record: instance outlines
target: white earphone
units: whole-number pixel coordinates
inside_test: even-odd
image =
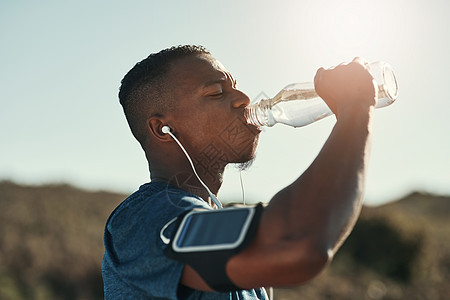
[[[162,133],[167,134],[169,134],[176,142],[184,153],[187,158],[196,177],[206,190],[211,198],[218,208],[222,208],[223,207],[221,203],[213,193],[212,195],[212,193],[207,186],[201,179],[197,173],[193,163],[189,155],[181,143],[171,132],[171,130],[169,126],[166,125],[161,128]]]
[[[161,130],[164,134],[168,134],[171,130],[169,126],[166,125],[162,127]]]

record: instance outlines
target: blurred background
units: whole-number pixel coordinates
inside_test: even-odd
[[[2,299],[31,298],[51,295],[56,298],[53,287],[67,287],[88,270],[99,285],[97,270],[102,251],[101,234],[106,217],[118,202],[149,179],[147,164],[140,146],[132,137],[117,98],[120,80],[133,65],[153,52],[178,44],[200,44],[210,50],[237,79],[239,88],[256,101],[261,93],[272,96],[289,83],[311,81],[318,67],[329,67],[359,56],[369,61],[383,60],[389,62],[396,72],[400,91],[398,100],[389,107],[377,110],[371,161],[368,177],[365,204],[377,213],[366,213],[369,219],[380,214],[377,210],[401,203],[403,208],[416,206],[403,199],[414,199],[421,203],[445,203],[431,211],[445,211],[450,189],[450,120],[446,115],[450,107],[446,90],[450,63],[450,36],[445,32],[450,26],[450,2],[443,0],[381,0],[377,1],[287,0],[236,0],[221,2],[201,0],[185,1],[19,1],[0,2],[0,83],[1,87],[0,132],[0,165],[2,225],[0,290],[8,291]],[[265,129],[261,136],[256,160],[250,169],[242,173],[246,198],[250,202],[267,202],[276,192],[299,176],[316,156],[334,124],[333,116],[306,127],[294,129],[281,125]],[[85,270],[69,272],[74,277],[51,285],[41,271],[50,266],[39,260],[34,247],[45,249],[41,243],[47,239],[59,252],[81,257],[80,251],[91,253],[91,265]],[[399,208],[389,228],[404,239],[411,254],[410,262],[416,261],[424,249],[446,248],[428,242],[427,234],[415,227],[402,231],[396,227],[407,214]],[[406,295],[376,276],[361,285],[364,297],[402,297]],[[241,199],[239,171],[231,166],[226,172],[224,185],[218,197],[226,202],[235,202]],[[57,211],[63,216],[72,192],[89,197],[101,197],[92,204],[73,200],[73,215],[59,222]],[[74,236],[62,238],[66,229],[78,236],[84,233],[93,244],[82,249]],[[437,272],[440,282],[449,274],[450,258],[446,255],[438,264],[444,269]],[[433,290],[420,299],[440,299],[440,289]],[[52,222],[61,226],[53,238],[48,236]],[[426,277],[426,272],[414,263],[410,267]],[[408,287],[417,278],[411,275],[403,284]],[[374,221],[375,231],[384,232],[376,226],[390,223]],[[39,204],[45,199],[54,199],[56,204]],[[38,292],[28,286],[43,282]],[[72,292],[72,299],[90,298]],[[76,227],[82,220],[93,226]],[[18,234],[31,237],[25,242],[18,238]],[[55,208],[63,199],[65,204],[60,208]],[[355,268],[364,264],[353,261]]]

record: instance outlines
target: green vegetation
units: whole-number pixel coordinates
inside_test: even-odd
[[[110,213],[126,196],[105,192],[89,192],[65,185],[25,186],[0,181],[0,299],[10,300],[25,299],[103,299],[100,268],[103,251],[103,227]],[[450,285],[447,281],[450,275],[450,229],[448,217],[450,210],[450,198],[414,193],[403,199],[378,207],[364,207],[361,217],[352,233],[330,266],[316,279],[301,286],[287,289],[275,289],[275,300],[302,299],[445,299],[450,293]]]
[[[31,187],[21,186],[8,182],[2,182],[0,186],[0,299],[103,299],[100,269],[103,252],[103,228],[109,214],[124,196],[103,192],[88,192],[65,185]]]

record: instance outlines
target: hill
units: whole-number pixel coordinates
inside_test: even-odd
[[[109,213],[127,196],[103,191],[92,192],[65,185],[24,186],[9,182],[0,182],[0,299],[102,299],[102,285],[100,269],[103,252],[103,228]],[[450,286],[447,282],[450,277],[450,229],[448,215],[450,208],[450,198],[419,193],[414,193],[404,198],[378,207],[364,207],[360,218],[353,232],[329,267],[316,279],[302,286],[274,291],[276,300],[287,299],[446,299],[444,295],[450,295]]]
[[[99,299],[103,297],[100,269],[103,252],[103,228],[109,214],[119,202],[123,200],[125,196],[106,192],[90,192],[78,189],[68,185],[22,186],[9,182],[0,182],[0,299]]]

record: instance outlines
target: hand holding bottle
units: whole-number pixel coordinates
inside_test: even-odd
[[[340,113],[345,110],[350,106],[360,106],[367,107],[375,105],[377,96],[377,86],[372,76],[368,67],[368,63],[359,58],[355,58],[353,61],[347,64],[341,64],[335,67],[327,69],[321,68],[318,70],[314,79],[315,91],[326,103],[333,113],[338,117]]]
[[[272,126],[279,123],[295,127],[305,126],[331,115],[341,109],[337,107],[339,102],[339,107],[344,107],[344,103],[355,101],[369,101],[368,105],[372,104],[374,96],[376,99],[376,108],[388,106],[396,100],[398,95],[398,85],[392,68],[387,63],[379,61],[368,64],[356,59],[350,63],[341,65],[327,70],[319,69],[316,76],[316,87],[332,108],[332,111],[321,97],[317,94],[313,83],[309,82],[289,84],[271,99],[264,99],[247,107],[245,113],[247,122],[256,126]],[[364,80],[366,84],[359,88],[360,80]],[[349,76],[353,73],[347,71],[355,69],[356,75]],[[376,90],[375,95],[373,88],[374,82]],[[362,75],[359,79],[358,74]]]

